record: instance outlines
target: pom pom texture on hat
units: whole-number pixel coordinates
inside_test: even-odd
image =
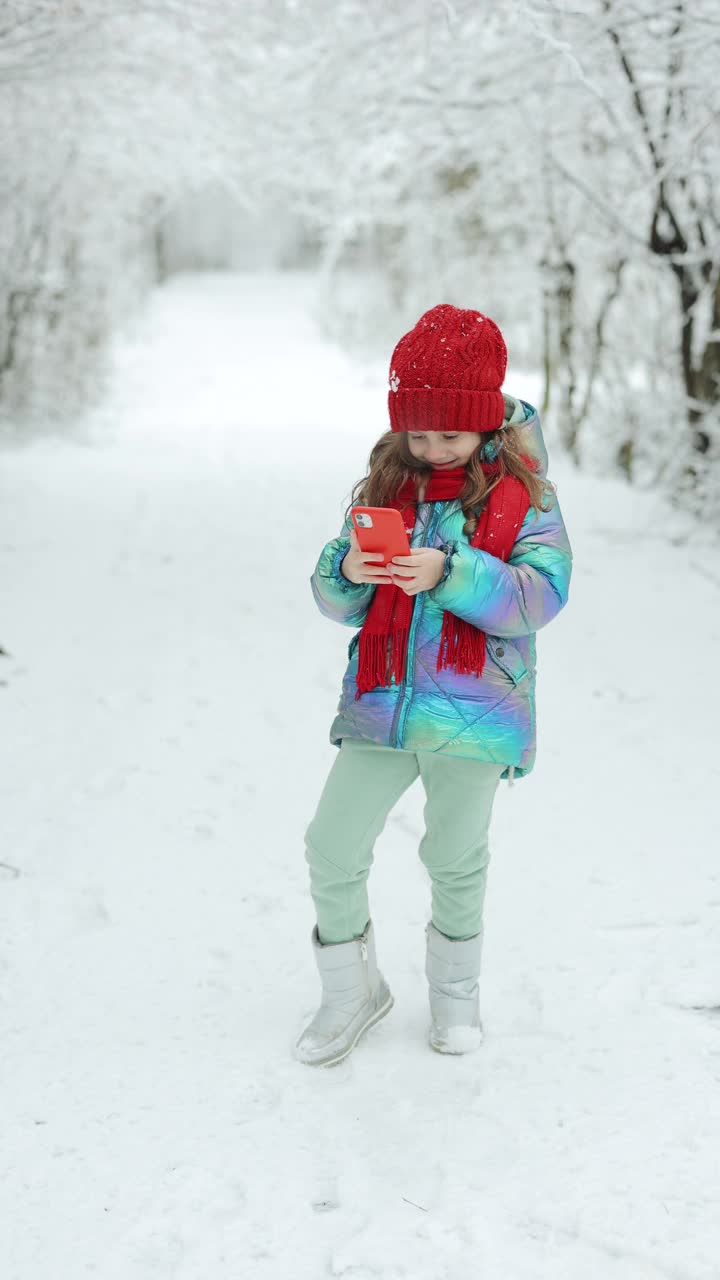
[[[492,319],[475,310],[461,309],[449,304],[440,304],[424,313],[413,328],[400,339],[392,355],[388,399],[392,431],[456,431],[487,432],[501,426],[504,415],[504,402],[501,390],[507,363],[507,350],[501,331]]]

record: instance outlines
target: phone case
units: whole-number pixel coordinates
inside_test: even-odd
[[[407,533],[401,512],[394,508],[359,506],[352,509],[351,513],[360,548],[363,552],[384,554],[382,564],[387,565],[395,556],[410,555],[411,550]],[[363,522],[358,524],[358,515]]]

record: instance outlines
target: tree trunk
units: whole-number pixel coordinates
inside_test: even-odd
[[[687,400],[687,412],[691,435],[692,448],[699,454],[706,454],[710,445],[710,435],[703,425],[707,413],[720,405],[720,279],[715,283],[711,312],[710,334],[701,355],[699,366],[693,365],[694,314],[700,295],[695,281],[682,264],[671,264],[678,285],[682,311],[681,354],[683,377]]]
[[[575,265],[565,258],[557,269],[558,282],[555,293],[558,319],[558,347],[562,386],[560,413],[560,432],[562,441],[575,463],[579,464],[578,434],[580,425],[576,413],[576,382],[572,343],[573,338],[575,290]]]
[[[541,263],[542,281],[542,354],[543,376],[543,392],[541,406],[541,416],[544,421],[550,409],[553,371],[552,345],[551,304],[552,300],[549,282],[550,276],[550,266],[547,260],[543,259]]]

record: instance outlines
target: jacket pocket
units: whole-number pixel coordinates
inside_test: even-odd
[[[494,637],[488,635],[486,639],[486,645],[488,653],[495,664],[516,684],[529,674],[522,655],[515,645],[509,639]]]

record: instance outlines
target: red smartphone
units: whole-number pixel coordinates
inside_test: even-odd
[[[361,551],[368,553],[382,553],[385,567],[395,556],[411,555],[408,533],[413,531],[406,529],[401,512],[394,508],[363,506],[354,507],[351,513]]]

